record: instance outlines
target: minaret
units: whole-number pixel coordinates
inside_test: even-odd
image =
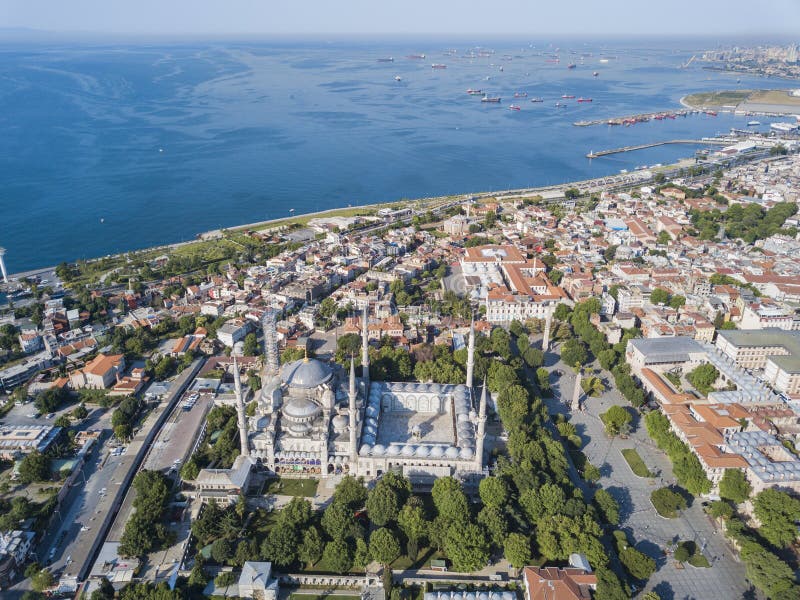
[[[264,314],[261,321],[264,340],[264,365],[262,373],[262,385],[265,385],[267,381],[278,374],[279,370],[279,358],[277,336],[275,311],[269,308]]]
[[[484,378],[479,408],[479,412],[477,424],[476,449],[476,454],[475,458],[478,470],[482,470],[483,466],[483,457],[485,433],[485,424],[487,419],[486,415],[487,395],[487,388],[486,379]]]
[[[243,456],[249,456],[249,447],[246,416],[238,365],[236,359],[236,354],[233,358],[234,382],[238,416],[238,422],[240,437],[240,454]]]
[[[542,351],[546,353],[549,347],[549,342],[551,330],[552,312],[548,307],[545,316],[545,321],[543,337],[542,344]]]
[[[357,441],[356,437],[357,431],[357,414],[356,401],[357,397],[354,359],[351,356],[351,362],[349,384],[349,432],[350,454],[350,463],[351,473],[355,468],[355,464],[357,460]]]
[[[369,384],[369,334],[368,329],[369,307],[369,303],[367,303],[364,308],[362,320],[362,379],[364,380],[365,388],[368,392]]]
[[[471,389],[473,386],[474,364],[475,338],[474,323],[474,318],[471,322],[468,343],[467,369],[466,374],[466,386]]]

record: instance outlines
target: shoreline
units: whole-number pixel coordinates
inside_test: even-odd
[[[196,239],[164,244],[84,259],[88,263],[108,258],[119,258],[126,255],[155,252],[162,250],[167,251],[190,245],[215,240],[225,231],[233,231],[238,232],[249,229],[264,229],[278,224],[289,225],[327,215],[333,216],[342,211],[377,210],[381,208],[395,207],[401,204],[413,204],[442,202],[454,198],[485,198],[534,195],[556,190],[564,190],[571,187],[584,188],[592,186],[607,185],[606,181],[610,178],[617,177],[618,173],[585,180],[572,180],[556,184],[534,187],[464,193],[408,199],[403,199],[359,205],[338,207],[250,223],[233,225],[228,227],[196,233]],[[52,265],[9,274],[9,281],[54,271],[57,265]],[[79,259],[64,260],[69,264],[77,263]]]

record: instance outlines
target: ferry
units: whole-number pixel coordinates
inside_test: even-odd
[[[378,57],[377,62],[394,62],[394,58],[392,57],[387,57],[385,58],[379,58]]]
[[[474,89],[470,88],[465,91],[469,95],[480,95],[483,93],[481,89]]]
[[[509,107],[510,110],[519,111],[521,110],[521,107],[519,105],[511,104]]]
[[[486,95],[485,95],[481,98],[481,102],[486,103],[500,103],[502,98],[498,97],[490,97]]]
[[[408,59],[412,59],[422,60],[426,58],[425,54],[412,54],[407,56]]]
[[[444,64],[439,63],[435,63],[431,65],[431,68],[436,69],[445,69],[448,67]]]
[[[523,98],[527,97],[527,92],[515,92],[514,94],[514,98]]]
[[[582,103],[590,103],[593,101],[592,98],[582,98],[582,97],[577,99],[577,102]]]
[[[752,120],[754,121],[749,121],[747,124],[747,126],[752,127],[761,125],[761,122],[756,120]]]
[[[536,97],[529,100],[533,103],[542,103],[544,102],[543,98],[539,97]]]
[[[575,95],[572,95],[564,94],[560,97],[563,99],[574,99],[575,97]]]

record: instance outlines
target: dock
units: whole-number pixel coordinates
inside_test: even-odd
[[[684,117],[690,114],[697,114],[701,112],[700,110],[684,108],[679,110],[670,110],[646,113],[642,113],[628,116],[614,118],[579,121],[573,123],[574,126],[583,127],[598,125],[610,125],[614,126],[629,125],[642,122],[646,122],[654,119],[656,120],[673,119],[679,116]]]
[[[586,157],[590,159],[621,153],[651,148],[664,145],[675,144],[706,145],[727,145],[731,144],[731,140],[726,140],[711,138],[699,140],[683,139],[662,141],[611,149],[588,153]]]

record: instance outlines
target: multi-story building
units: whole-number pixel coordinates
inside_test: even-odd
[[[15,530],[7,532],[0,533],[0,589],[6,588],[13,582],[16,576],[20,573],[30,551],[33,540],[36,532]]]
[[[118,378],[122,373],[125,367],[125,359],[124,355],[107,355],[100,353],[83,368],[73,372],[70,376],[70,385],[75,389],[87,388],[98,389],[105,389],[111,386]]]
[[[763,370],[763,379],[772,385],[775,390],[790,395],[800,395],[800,332],[777,329],[766,329],[764,330],[742,330],[720,331],[717,335],[716,345],[719,350],[735,362],[737,366],[756,371]]]

